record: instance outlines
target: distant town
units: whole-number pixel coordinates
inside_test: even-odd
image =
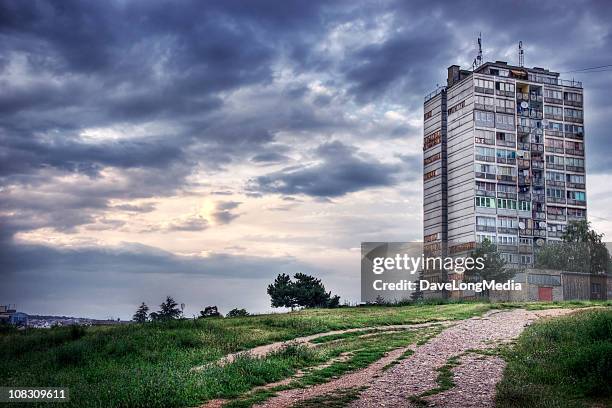
[[[23,312],[18,311],[15,304],[0,305],[0,325],[11,325],[20,328],[49,328],[62,326],[79,325],[89,326],[98,325],[114,325],[128,323],[119,319],[94,319],[77,317],[44,315],[29,315]]]

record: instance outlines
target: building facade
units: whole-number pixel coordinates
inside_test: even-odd
[[[561,80],[558,73],[541,68],[528,68],[509,65],[502,61],[484,63],[473,71],[462,70],[456,65],[448,67],[448,84],[424,98],[424,243],[426,252],[453,255],[468,252],[486,238],[495,243],[503,257],[512,265],[532,265],[534,249],[548,241],[560,239],[569,221],[587,219],[586,199],[583,91],[581,82]]]

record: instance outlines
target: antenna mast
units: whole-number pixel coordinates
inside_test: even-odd
[[[518,55],[519,57],[519,66],[522,67],[524,66],[524,52],[523,48],[522,41],[519,41]]]
[[[476,58],[474,59],[473,64],[473,70],[474,70],[479,67],[482,63],[483,59],[482,46],[482,37],[480,32],[477,40],[478,46],[478,53]]]

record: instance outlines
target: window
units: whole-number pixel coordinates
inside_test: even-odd
[[[584,159],[580,158],[570,157],[565,157],[565,163],[567,166],[580,167],[584,167]]]
[[[475,149],[475,156],[476,160],[487,161],[494,161],[495,159],[495,149],[481,146],[476,146]]]
[[[564,224],[556,224],[548,223],[547,226],[547,230],[550,232],[557,232],[562,233],[565,231],[566,227]]]
[[[491,89],[492,91],[493,87],[493,81],[483,80],[485,79],[476,78],[475,81],[475,86],[479,88]]]
[[[564,99],[567,101],[575,102],[577,103],[581,103],[582,101],[582,94],[570,92],[565,92],[564,95]]]
[[[476,219],[476,223],[478,226],[495,228],[496,224],[495,219],[494,217],[487,217],[477,216]]]
[[[495,165],[475,163],[475,173],[495,174]]]
[[[434,171],[430,171],[424,174],[424,180],[426,181],[431,179],[437,176],[437,170],[432,170]]]
[[[569,108],[565,108],[565,117],[567,118],[582,119],[583,115],[583,111],[581,110],[573,109]]]
[[[547,147],[555,149],[563,149],[564,143],[563,145],[563,140],[559,140],[550,138],[546,138],[545,144],[546,146]]]
[[[492,234],[478,234],[476,235],[477,241],[478,243],[482,243],[486,240],[487,240],[492,243],[495,243],[496,241],[496,236]]]
[[[501,209],[517,210],[517,204],[516,200],[504,199],[497,198],[497,207]]]
[[[530,255],[526,255],[522,254],[520,255],[521,261],[520,259],[521,264],[525,265],[529,265],[533,263],[532,256]]]
[[[490,191],[494,193],[496,184],[494,183],[490,183],[481,181],[477,181],[475,182],[476,186],[477,191],[478,190],[485,191]]]
[[[437,144],[441,143],[441,132],[442,131],[438,130],[426,136],[424,140],[424,150],[425,150],[437,145]]]
[[[498,175],[509,176],[515,176],[517,175],[517,171],[516,167],[497,166],[497,173]]]
[[[555,106],[547,105],[545,106],[544,107],[544,113],[550,115],[558,116],[562,116],[563,114],[563,108]]]
[[[510,217],[500,217],[502,216],[498,217],[498,221],[497,226],[501,228],[518,228],[518,221],[516,218]]]
[[[437,153],[424,159],[424,165],[427,165],[437,161],[441,159],[441,153]]]
[[[512,193],[516,193],[517,191],[517,187],[516,185],[502,184],[498,184],[497,187],[497,191],[499,192]]]
[[[501,91],[510,92],[514,92],[515,88],[514,84],[510,83],[500,82],[496,82],[496,89]]]
[[[497,156],[498,158],[507,159],[516,159],[516,151],[511,150],[499,149],[497,151]]]
[[[564,190],[562,189],[550,188],[546,188],[546,195],[549,197],[560,199],[564,197]]]
[[[579,201],[585,201],[586,199],[585,192],[577,191],[569,191],[568,189],[567,194],[567,198],[572,200]]]
[[[457,104],[449,109],[448,110],[448,115],[450,115],[464,108],[465,106],[465,101],[462,101]]]
[[[551,215],[560,216],[564,216],[565,214],[565,208],[561,207],[556,207],[548,206],[547,209],[547,214]]]
[[[531,211],[531,202],[527,201],[522,201],[522,199],[519,203],[518,209],[521,211]]]
[[[563,131],[563,124],[558,122],[550,121],[548,121],[548,124],[546,128],[547,129],[555,131]]]
[[[518,243],[518,238],[519,237],[515,236],[498,235],[498,243],[504,245],[517,245]]]
[[[571,208],[567,208],[567,215],[573,217],[580,218],[584,218],[586,215],[586,211],[583,209]]]
[[[557,90],[549,89],[544,88],[544,97],[546,98],[562,100],[562,92]]]
[[[585,184],[585,177],[584,175],[572,174],[567,174],[566,177],[567,182],[570,183],[581,184]]]
[[[580,142],[570,141],[565,141],[565,148],[569,150],[580,151],[584,151],[584,143]]]
[[[546,155],[546,163],[552,165],[554,165],[563,166],[564,162],[563,157],[561,156],[550,155]]]
[[[475,142],[484,144],[493,145],[495,142],[495,136],[494,132],[485,130],[477,129],[474,131],[475,137]]]
[[[494,99],[491,97],[480,95],[476,95],[475,98],[475,102],[476,104],[493,106],[494,104]]]
[[[480,197],[478,195],[475,199],[476,207],[493,208],[495,208],[495,200],[494,198],[486,197]]]
[[[429,111],[425,113],[424,116],[424,120],[426,120],[432,117],[432,111]]]
[[[546,179],[547,181],[564,182],[564,173],[557,172],[551,171],[547,171],[546,174]]]
[[[514,118],[514,116],[510,115],[501,114],[497,113],[495,118],[497,126],[498,127],[502,128],[504,127],[513,128],[515,123]]]
[[[497,99],[496,100],[496,106],[501,108],[514,110],[515,106],[515,104],[514,100],[508,100],[499,98]]]
[[[565,132],[576,134],[583,134],[583,126],[578,125],[566,124],[565,125]]]
[[[494,113],[490,112],[481,111],[475,110],[474,113],[475,120],[476,124],[476,126],[489,127],[494,128],[492,127],[495,127],[494,119],[495,121]]]
[[[497,132],[496,136],[496,140],[499,142],[508,143],[513,144],[516,140],[516,139],[515,135],[511,133]],[[499,143],[497,144],[501,144],[503,143]]]

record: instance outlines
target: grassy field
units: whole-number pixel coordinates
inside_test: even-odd
[[[508,363],[503,380],[498,384],[497,397],[497,405],[502,408],[541,408],[608,407],[612,406],[612,310],[587,311],[570,316],[536,323],[528,328],[519,338],[517,343],[505,357]]]
[[[301,368],[321,364],[357,339],[353,336],[326,339],[335,346],[318,348],[316,352],[298,347],[291,347],[262,359],[241,358],[223,367],[212,365],[201,371],[193,371],[193,367],[217,360],[226,354],[281,340],[339,329],[463,319],[482,314],[490,309],[511,306],[485,303],[457,303],[453,304],[384,307],[364,307],[308,310],[284,314],[263,315],[239,318],[188,320],[109,327],[43,329],[0,335],[0,347],[3,351],[0,386],[62,386],[70,388],[71,405],[81,407],[105,406],[128,407],[177,407],[194,406],[213,398],[236,398],[256,386],[274,382],[290,376]],[[385,342],[368,345],[370,355],[356,354],[361,363],[353,361],[330,370],[355,369],[389,347],[394,337],[385,334]],[[569,304],[547,305],[565,308]],[[544,307],[538,304],[529,304],[534,308]],[[372,336],[380,342],[383,336]],[[584,303],[570,307],[590,305]],[[319,381],[311,375],[312,381]]]

